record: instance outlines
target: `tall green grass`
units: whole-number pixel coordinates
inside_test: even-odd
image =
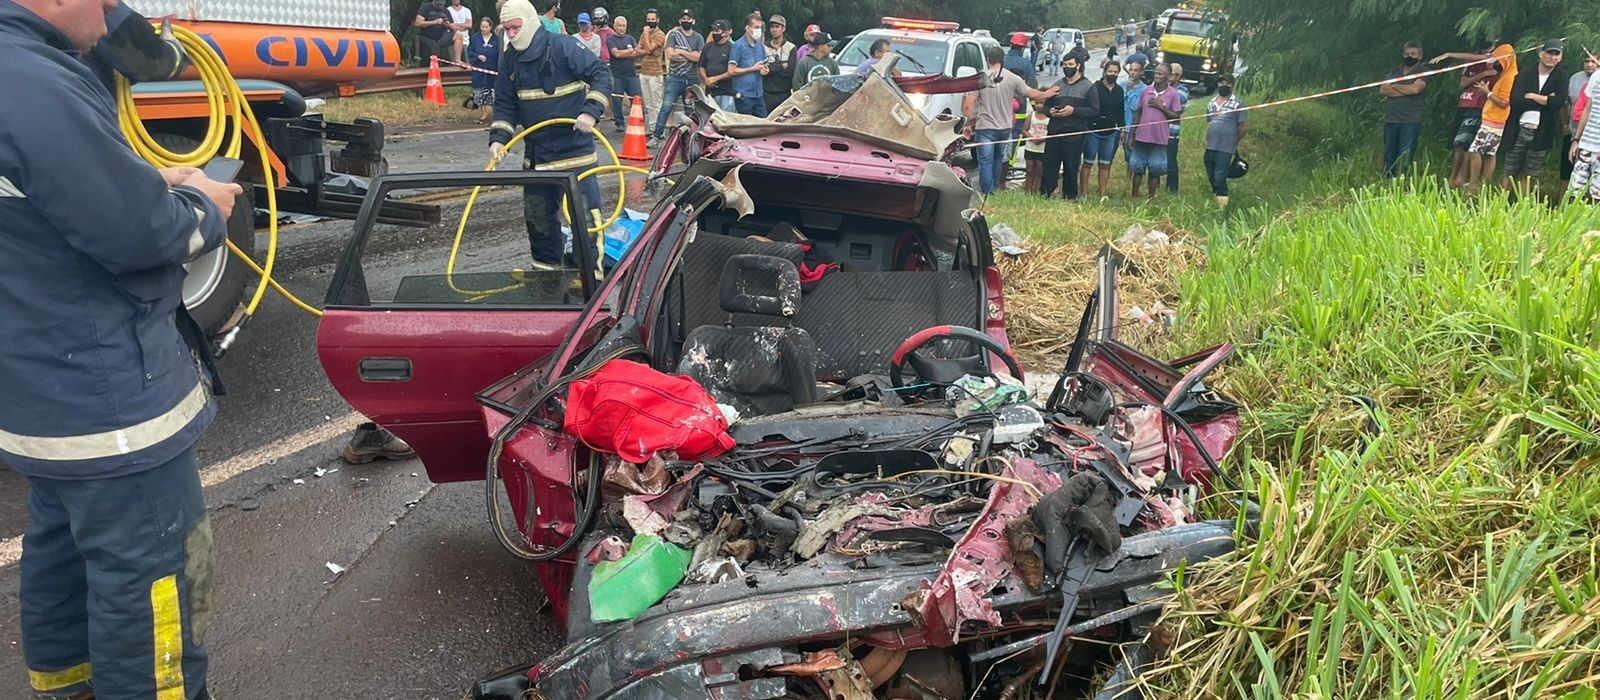
[[[1219,381],[1248,408],[1246,431],[1232,465],[1257,477],[1263,516],[1259,533],[1229,559],[1186,577],[1172,622],[1178,637],[1168,662],[1151,681],[1162,697],[1323,698],[1593,698],[1600,669],[1600,311],[1600,211],[1578,206],[1553,209],[1492,199],[1466,200],[1420,180],[1358,190],[1350,202],[1275,216],[1255,212],[1208,230],[1208,264],[1183,278],[1178,347],[1226,337],[1242,347]]]

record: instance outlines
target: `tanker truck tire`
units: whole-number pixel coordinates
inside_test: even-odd
[[[184,265],[186,273],[182,288],[184,305],[204,333],[211,337],[221,336],[241,320],[245,291],[255,275],[225,247],[221,246]],[[246,183],[243,194],[238,197],[227,225],[227,238],[242,251],[254,256],[255,233],[252,188]],[[193,139],[175,134],[157,133],[154,139],[167,149],[182,152],[194,149],[199,143]]]

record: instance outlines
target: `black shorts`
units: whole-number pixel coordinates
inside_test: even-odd
[[[1452,146],[1456,149],[1465,150],[1472,145],[1481,125],[1481,118],[1482,110],[1477,108],[1458,108],[1458,113],[1455,120],[1455,126],[1451,133]]]

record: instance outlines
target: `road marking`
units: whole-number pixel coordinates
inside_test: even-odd
[[[333,439],[346,435],[367,419],[362,414],[351,412],[233,457],[219,463],[201,468],[200,473],[203,487],[210,488],[265,465],[271,464]],[[0,568],[11,566],[20,559],[22,551],[22,535],[0,540]]]

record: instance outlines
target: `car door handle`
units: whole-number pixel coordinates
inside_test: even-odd
[[[408,381],[412,376],[412,364],[408,358],[362,358],[359,363],[358,374],[363,381],[380,382],[395,382]]]

